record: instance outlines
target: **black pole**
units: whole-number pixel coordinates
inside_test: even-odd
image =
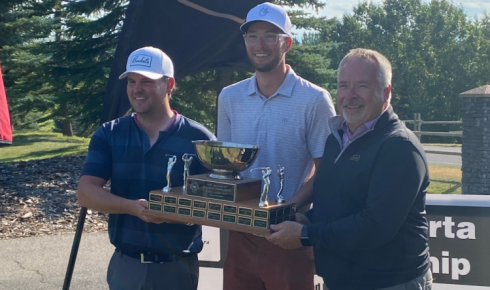
[[[86,207],[81,207],[80,213],[77,226],[76,231],[73,242],[71,252],[67,269],[63,286],[62,290],[68,290],[70,286],[71,281],[74,268],[79,247],[84,225],[87,209]]]

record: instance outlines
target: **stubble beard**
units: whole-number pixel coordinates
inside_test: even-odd
[[[272,71],[280,65],[281,59],[280,55],[276,55],[276,57],[269,62],[267,63],[259,64],[255,62],[254,63],[253,55],[252,57],[249,53],[249,58],[254,67],[255,70],[259,72],[268,72]]]

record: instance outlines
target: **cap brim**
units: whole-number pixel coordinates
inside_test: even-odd
[[[162,74],[161,74],[145,71],[133,70],[135,71],[127,71],[120,75],[119,78],[120,79],[126,78],[127,77],[129,73],[134,73],[139,74],[154,80],[162,78],[162,77],[166,75]]]
[[[249,27],[253,22],[264,21],[262,22],[267,22],[272,24],[278,28],[285,34],[290,35],[288,36],[292,37],[291,33],[288,33],[283,30],[280,26],[273,22],[268,20],[260,19],[262,20],[251,20],[244,23],[240,26],[240,30],[244,33],[247,33]]]

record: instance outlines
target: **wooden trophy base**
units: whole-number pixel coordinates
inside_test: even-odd
[[[160,190],[151,191],[149,195],[149,210],[144,211],[148,215],[173,221],[185,223],[191,223],[216,227],[236,231],[255,234],[262,236],[270,236],[270,225],[279,223],[290,220],[295,221],[296,205],[291,203],[277,204],[276,200],[268,200],[269,204],[267,207],[259,207],[259,198],[252,199],[239,202],[232,202],[221,200],[213,200],[201,197],[190,196],[183,193],[182,187],[172,188],[172,192],[166,193]]]

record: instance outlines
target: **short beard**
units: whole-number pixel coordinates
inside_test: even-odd
[[[259,72],[268,72],[272,71],[280,65],[281,59],[278,55],[277,57],[272,60],[268,63],[260,65],[256,65],[250,57],[249,57],[253,65],[255,70]]]
[[[270,72],[274,70],[274,69],[278,67],[282,60],[282,56],[283,56],[282,52],[282,48],[281,47],[280,53],[273,59],[268,63],[263,64],[259,66],[254,63],[252,55],[248,54],[248,56],[255,70],[259,72]]]

